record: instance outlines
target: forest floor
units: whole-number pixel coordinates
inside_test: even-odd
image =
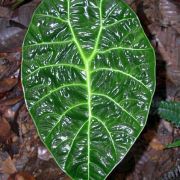
[[[180,152],[178,148],[170,149],[164,149],[165,145],[180,137],[180,131],[174,127],[168,122],[158,117],[156,107],[159,101],[164,100],[171,100],[180,101],[180,0],[125,0],[137,13],[147,35],[155,49],[157,60],[157,87],[147,125],[143,132],[131,150],[123,161],[115,169],[107,179],[114,180],[168,180],[175,179],[180,180]],[[18,5],[16,0],[2,0],[0,3],[0,180],[31,180],[35,179],[40,180],[67,180],[69,179],[58,167],[46,149],[41,142],[38,136],[33,123],[29,115],[24,102],[21,84],[20,68],[21,64],[21,48],[23,39],[34,10],[40,2],[40,0],[27,0]]]

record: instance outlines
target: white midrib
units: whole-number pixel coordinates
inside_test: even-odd
[[[83,51],[80,44],[79,43],[77,39],[71,24],[70,19],[70,1],[68,0],[68,23],[70,30],[72,34],[73,39],[76,45],[81,57],[83,61],[85,66],[86,76],[87,89],[88,101],[88,121],[87,144],[88,148],[87,146],[87,164],[88,176],[88,180],[90,179],[90,131],[91,123],[92,113],[91,100],[92,96],[91,87],[91,69],[90,71],[91,63],[92,59],[95,57],[99,42],[100,36],[101,36],[102,28],[102,22],[101,22],[99,31],[95,45],[94,49],[90,56],[88,57],[87,58]],[[102,18],[101,8],[100,6],[100,15]],[[102,0],[101,1],[102,3]]]
[[[87,58],[83,51],[80,44],[79,43],[77,39],[71,24],[70,19],[70,1],[68,0],[68,23],[70,30],[72,34],[73,39],[77,47],[81,57],[83,61],[85,66],[86,76],[87,89],[88,101],[88,133],[87,131],[88,136],[87,145],[88,143],[87,152],[87,160],[88,176],[88,180],[90,179],[90,131],[92,115],[92,110],[91,101],[92,97],[91,86],[91,72],[90,68],[91,66],[91,62],[94,58],[96,55],[100,39],[103,28],[102,23],[102,0],[100,0],[100,5],[99,9],[100,17],[100,26],[99,30],[95,44],[94,49],[90,56],[88,57]]]
[[[89,168],[90,164],[90,134],[91,120],[92,116],[91,107],[91,100],[92,96],[91,89],[91,76],[89,66],[90,68],[90,63],[88,63],[90,62],[86,63],[86,70],[87,80],[87,84],[88,100],[88,150],[87,148],[88,152],[88,158],[87,156],[88,160],[88,180],[89,180],[90,174],[90,166]]]
[[[87,154],[88,162],[87,161],[88,175],[88,180],[90,179],[90,131],[92,115],[92,108],[91,101],[92,97],[91,86],[91,71],[90,66],[91,68],[91,62],[94,58],[96,55],[100,39],[103,28],[102,17],[102,1],[104,0],[100,0],[99,15],[100,13],[100,26],[96,41],[95,43],[93,52],[91,53],[89,57],[86,57],[86,56],[83,51],[80,44],[79,43],[77,39],[71,24],[70,19],[70,0],[68,0],[68,23],[70,30],[72,34],[73,39],[77,47],[81,57],[83,61],[85,66],[86,76],[87,89],[88,101],[88,133],[87,131],[88,136],[87,145],[88,143],[87,152],[88,150]]]

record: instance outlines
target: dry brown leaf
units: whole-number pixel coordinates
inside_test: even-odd
[[[159,151],[159,150],[163,150],[165,148],[163,144],[156,138],[156,132],[153,130],[149,130],[144,134],[143,135],[144,139],[148,142],[150,142],[150,144],[149,144],[152,149]]]
[[[2,162],[2,165],[0,169],[1,171],[2,172],[6,174],[12,174],[16,172],[16,168],[13,161],[9,156],[5,161]]]
[[[156,133],[154,130],[149,130],[144,134],[143,135],[144,139],[148,142],[150,141],[155,137]]]
[[[9,180],[35,180],[35,178],[27,173],[28,172],[19,172],[17,173],[16,173],[12,175],[7,179]]]
[[[17,104],[18,102],[22,100],[22,97],[20,96],[18,96],[13,98],[7,99],[5,100],[0,102],[0,106],[9,106]]]
[[[155,150],[160,151],[164,149],[166,147],[162,144],[161,144],[159,140],[155,139],[153,139],[150,143],[150,147],[154,149]]]
[[[9,136],[10,138],[11,132],[11,128],[8,122],[5,118],[1,117],[0,118],[0,141],[2,142],[6,142],[4,141],[8,140]]]
[[[0,93],[3,93],[9,91],[17,84],[18,80],[19,79],[13,78],[7,78],[0,81]]]

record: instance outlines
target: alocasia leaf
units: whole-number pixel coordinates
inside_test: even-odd
[[[139,21],[134,12],[121,0],[44,0],[37,9],[34,14],[25,39],[23,47],[22,81],[24,89],[25,98],[28,108],[42,140],[53,156],[59,166],[73,179],[93,179],[98,180],[105,179],[112,170],[123,158],[127,153],[145,126],[151,102],[155,87],[155,57],[153,49],[144,33]]]

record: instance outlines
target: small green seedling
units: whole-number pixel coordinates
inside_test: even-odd
[[[167,120],[172,123],[175,127],[180,128],[180,102],[166,101],[162,101],[159,106],[159,113],[161,117]],[[170,148],[180,147],[180,140],[175,140],[173,143],[169,144],[165,147]]]

